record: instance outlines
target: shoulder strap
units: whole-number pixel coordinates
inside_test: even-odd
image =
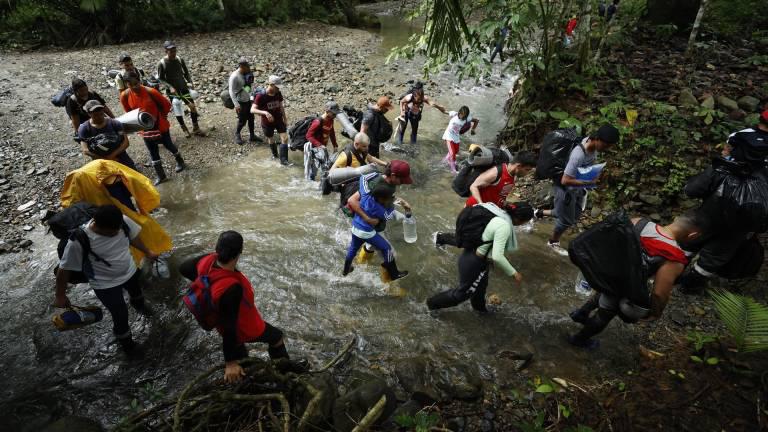
[[[71,239],[80,243],[81,247],[83,251],[83,260],[87,259],[89,255],[93,256],[96,261],[104,263],[106,266],[111,267],[110,263],[102,258],[91,249],[90,245],[90,241],[86,233],[81,227],[72,232]]]
[[[646,218],[642,218],[634,225],[633,229],[635,233],[638,237],[639,238],[646,225],[651,222],[650,219]]]
[[[126,237],[128,237],[130,240],[130,228],[126,222],[124,220],[122,224],[122,229]]]
[[[503,173],[504,166],[503,162],[502,164],[499,164],[496,166],[497,170],[497,175],[495,181],[494,179],[494,184],[497,184],[501,178]]]

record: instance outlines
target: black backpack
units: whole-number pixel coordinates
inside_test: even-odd
[[[57,252],[59,259],[61,259],[67,244],[71,240],[80,242],[83,252],[83,270],[78,272],[71,272],[69,282],[73,284],[88,283],[89,277],[93,277],[93,272],[89,257],[93,257],[97,261],[102,262],[109,267],[112,267],[110,263],[99,256],[90,249],[90,242],[86,233],[82,230],[81,226],[89,221],[92,217],[96,207],[86,202],[79,202],[55,214],[46,221],[52,234],[60,240],[57,246]],[[123,223],[122,228],[126,236],[129,237],[129,228],[127,224]],[[54,267],[54,275],[58,272],[59,266]]]
[[[562,176],[571,152],[575,146],[580,145],[583,138],[578,136],[575,128],[564,128],[554,130],[546,135],[543,140],[536,168],[535,176],[537,180],[552,179],[558,181]]]
[[[473,250],[484,244],[490,243],[493,241],[482,241],[482,235],[487,225],[496,215],[492,212],[480,205],[469,207],[465,207],[459,214],[456,221],[456,225],[455,238],[457,247],[467,249]]]
[[[763,247],[759,240],[757,235],[752,235],[752,237],[741,244],[730,261],[717,271],[718,275],[726,279],[733,280],[754,277],[759,273],[765,258],[765,252]]]
[[[313,121],[321,117],[318,115],[311,115],[303,118],[294,123],[288,130],[289,140],[289,148],[295,151],[299,150],[303,151],[304,144],[307,142],[306,135]]]
[[[51,102],[54,106],[59,107],[66,107],[67,102],[68,98],[72,96],[74,92],[71,86],[66,86],[61,90],[53,95],[51,98]]]

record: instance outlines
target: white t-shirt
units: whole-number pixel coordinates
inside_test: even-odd
[[[449,123],[442,137],[443,140],[447,140],[452,141],[459,144],[461,140],[460,135],[461,128],[472,121],[471,115],[467,116],[467,118],[463,120],[458,117],[458,112],[454,111],[449,112],[450,119]]]
[[[123,219],[129,229],[128,237],[121,228],[117,235],[112,237],[100,235],[94,232],[89,228],[92,220],[82,226],[83,230],[89,238],[91,250],[101,258],[108,262],[111,266],[97,260],[90,253],[88,258],[93,269],[94,277],[88,281],[92,289],[107,289],[123,284],[131,278],[137,269],[130,251],[130,240],[135,239],[142,228],[124,214]],[[83,257],[83,250],[79,241],[69,240],[65,248],[59,265],[61,269],[73,271],[82,271]]]

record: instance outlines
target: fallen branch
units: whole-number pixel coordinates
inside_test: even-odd
[[[224,400],[247,401],[251,401],[255,402],[258,401],[277,400],[281,403],[283,419],[283,432],[290,432],[290,406],[284,395],[280,393],[262,394],[253,395],[247,394],[241,394],[221,393],[216,396],[217,399]]]
[[[379,400],[368,412],[361,420],[357,426],[351,432],[363,432],[368,430],[378,419],[381,415],[387,401],[386,395],[383,395]]]
[[[357,340],[357,336],[355,334],[351,339],[339,353],[328,363],[322,368],[316,371],[312,371],[315,373],[319,373],[324,372],[333,367],[352,349]]]
[[[314,412],[319,402],[323,396],[323,392],[318,390],[313,386],[311,384],[305,383],[306,388],[313,396],[306,408],[299,422],[297,430],[300,432],[304,430],[309,424],[310,417]]]

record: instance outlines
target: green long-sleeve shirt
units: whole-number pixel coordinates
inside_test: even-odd
[[[509,250],[510,252],[516,249],[517,244],[514,231],[511,222],[508,218],[503,218],[497,215],[487,224],[482,235],[482,240],[485,242],[492,241],[492,243],[486,243],[477,248],[477,253],[481,255],[488,254],[494,263],[498,266],[509,276],[513,276],[517,271],[506,258],[505,253]]]

